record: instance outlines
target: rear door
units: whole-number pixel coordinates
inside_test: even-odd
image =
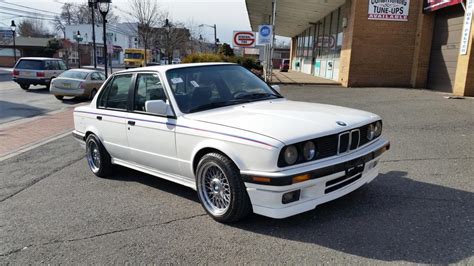
[[[176,119],[171,117],[161,116],[147,112],[145,108],[145,102],[151,100],[158,100],[169,101],[160,78],[157,73],[141,73],[137,75],[134,92],[132,113],[129,113],[128,125],[128,137],[132,161],[140,165],[159,171],[174,174],[178,174],[178,162],[176,156],[175,133]]]
[[[133,75],[131,74],[124,74],[120,75],[116,75],[113,79],[109,81],[104,89],[99,96],[97,103],[97,112],[95,113],[96,123],[94,123],[100,133],[101,140],[107,150],[113,158],[124,160],[129,160],[129,153],[127,135],[127,127],[129,94],[131,87]]]

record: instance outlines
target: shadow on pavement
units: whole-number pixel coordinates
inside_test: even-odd
[[[367,258],[385,261],[405,261],[415,263],[429,263],[440,264],[455,263],[472,256],[474,252],[474,193],[453,189],[431,184],[414,181],[406,177],[407,173],[394,171],[381,175],[369,185],[335,201],[318,206],[315,210],[296,216],[281,220],[272,219],[256,215],[252,216],[248,219],[233,225],[238,228],[260,234],[296,241],[315,244],[346,253]]]
[[[273,237],[318,245],[342,252],[367,258],[385,261],[403,261],[415,263],[445,264],[458,262],[474,255],[474,193],[416,181],[409,178],[406,172],[393,171],[381,175],[371,183],[337,200],[318,206],[315,210],[285,219],[279,220],[256,215],[252,215],[238,223],[229,225],[243,230]],[[155,177],[122,167],[117,167],[116,172],[110,179],[120,181],[137,182],[199,203],[195,190]]]
[[[15,117],[26,118],[31,117],[43,114],[49,111],[46,109],[36,107],[29,105],[9,102],[0,100],[0,120],[4,120],[11,117]]]
[[[133,170],[122,166],[114,165],[115,169],[114,174],[107,179],[113,180],[129,182],[136,182],[174,195],[185,198],[192,201],[199,203],[199,201],[196,192],[192,189],[163,179]]]

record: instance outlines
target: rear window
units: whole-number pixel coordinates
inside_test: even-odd
[[[62,73],[59,77],[71,78],[76,79],[86,79],[87,75],[90,73],[88,72],[77,70],[70,70]]]
[[[39,60],[28,60],[22,59],[24,60],[20,60],[15,68],[19,69],[23,69],[40,70],[44,70],[44,62]]]

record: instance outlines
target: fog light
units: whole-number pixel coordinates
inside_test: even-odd
[[[286,204],[297,201],[300,199],[300,190],[296,190],[294,191],[285,193],[282,197],[282,203],[285,204]]]

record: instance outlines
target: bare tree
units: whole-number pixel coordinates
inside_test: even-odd
[[[19,23],[18,28],[18,33],[20,36],[27,37],[41,37],[46,38],[54,36],[52,35],[44,25],[43,21],[36,19],[24,19]]]
[[[183,23],[173,23],[168,20],[168,27],[166,27],[159,29],[158,35],[161,36],[158,40],[158,45],[164,50],[166,55],[168,58],[168,62],[171,63],[172,61],[173,54],[175,50],[179,50],[181,54],[187,54],[189,49],[191,51],[191,34],[190,30],[185,27]]]
[[[56,17],[56,26],[61,25],[89,24],[91,24],[92,20],[91,9],[89,8],[87,3],[82,4],[78,4],[67,2],[62,6],[60,15]],[[119,22],[119,17],[114,14],[112,10],[110,10],[106,17],[107,22],[113,24]],[[95,9],[95,23],[102,23],[102,17],[98,9]]]
[[[143,45],[145,52],[145,66],[147,62],[147,49],[151,47],[155,41],[156,32],[155,28],[159,26],[159,24],[162,20],[162,15],[156,0],[129,0],[129,9],[130,7],[129,15],[133,21],[137,23],[129,23],[129,25],[137,25],[130,30],[134,30],[136,34],[139,38],[140,43]]]

